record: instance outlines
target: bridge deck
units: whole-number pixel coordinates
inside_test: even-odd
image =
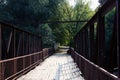
[[[34,69],[30,71],[30,72],[23,76],[18,79],[19,80],[84,80],[82,76],[81,77],[81,73],[80,71],[77,67],[76,63],[73,62],[73,60],[70,55],[68,55],[64,53],[57,53],[52,56],[48,58],[38,66]]]

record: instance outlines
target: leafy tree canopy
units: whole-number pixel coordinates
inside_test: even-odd
[[[89,3],[86,3],[82,0],[74,0],[76,1],[76,5],[74,7],[69,5],[70,4],[66,1],[68,0],[1,0],[0,3],[0,21],[2,21],[16,25],[17,27],[31,31],[37,34],[40,34],[46,38],[51,38],[46,36],[55,36],[55,38],[53,39],[49,39],[51,40],[46,39],[44,40],[46,43],[51,41],[52,40],[54,41],[52,43],[56,42],[55,41],[65,45],[68,45],[73,37],[82,27],[85,23],[69,23],[59,24],[53,23],[47,24],[43,24],[40,22],[47,21],[53,21],[76,20],[89,20],[90,18],[94,13],[89,7]],[[48,35],[49,34],[51,35]]]

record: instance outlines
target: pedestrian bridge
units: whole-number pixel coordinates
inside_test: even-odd
[[[16,80],[84,80],[83,76],[82,78],[82,74],[81,72],[77,66],[77,65],[74,61],[71,56],[65,53],[55,53],[55,54],[51,56],[46,59],[41,63],[34,69],[29,72]]]
[[[19,29],[12,25],[4,22],[0,22],[0,80],[120,80],[120,0],[108,0],[104,5],[100,7],[96,13],[76,35],[74,36],[73,41],[74,42],[72,48],[70,44],[70,49],[66,52],[70,54],[69,55],[65,53],[55,53],[55,52],[54,48],[42,48],[42,37],[23,30]],[[107,50],[109,52],[106,52],[106,47],[105,45],[106,43],[105,38],[106,40],[105,31],[105,24],[106,26],[105,16],[113,9],[115,9],[114,22],[111,37],[110,44]],[[65,23],[66,21],[60,21],[56,21],[56,23],[61,23],[59,22]],[[66,22],[75,22],[79,23],[81,21],[68,21]],[[47,22],[45,23],[49,23],[51,22]]]

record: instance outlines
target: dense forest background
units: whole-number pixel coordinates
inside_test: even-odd
[[[73,6],[71,6],[67,0],[0,0],[0,21],[8,23],[13,24],[17,27],[31,32],[35,34],[40,35],[43,37],[44,47],[48,47],[52,46],[56,43],[60,43],[62,45],[69,45],[69,44],[73,38],[73,36],[86,24],[84,23],[66,23],[62,24],[54,23],[44,23],[42,22],[49,21],[60,21],[79,20],[89,20],[94,14],[97,9],[94,11],[90,9],[90,5],[88,1],[88,3],[83,1],[84,0],[75,0],[75,5]],[[115,10],[114,10],[107,14],[106,17],[106,22],[109,24],[106,24],[106,30],[107,34],[106,35],[108,36],[106,40],[107,40],[107,44],[109,44],[109,37],[112,32],[111,30],[112,28],[113,18]]]

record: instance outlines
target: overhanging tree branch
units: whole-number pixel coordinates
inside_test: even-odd
[[[41,21],[38,23],[75,23],[84,22],[88,22],[88,20],[70,20],[68,21]]]

